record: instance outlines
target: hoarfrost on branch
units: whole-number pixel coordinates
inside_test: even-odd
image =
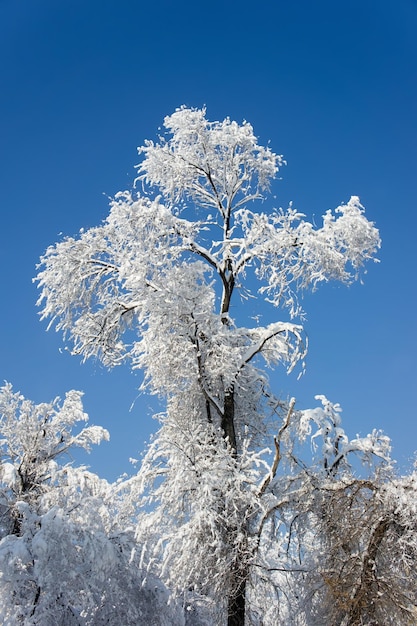
[[[258,143],[250,123],[208,121],[205,110],[182,107],[164,119],[165,135],[138,148],[143,161],[137,167],[136,191],[118,193],[111,203],[109,216],[101,225],[50,246],[42,258],[37,278],[43,317],[69,337],[75,353],[100,359],[107,367],[127,362],[144,372],[144,386],[165,400],[165,409],[158,417],[162,426],[147,451],[137,475],[123,483],[125,516],[139,513],[136,538],[141,546],[140,565],[163,579],[193,613],[194,623],[207,614],[207,623],[250,624],[360,624],[357,614],[374,619],[366,604],[378,580],[368,566],[385,543],[394,546],[393,495],[385,486],[390,471],[389,440],[376,431],[367,437],[349,440],[340,423],[340,407],[319,396],[323,406],[305,412],[274,395],[262,365],[283,367],[289,372],[303,365],[306,353],[300,294],[332,279],[348,284],[358,278],[365,262],[373,260],[380,246],[379,233],[356,196],[325,214],[318,228],[293,206],[262,212],[272,180],[286,161]],[[344,575],[337,538],[344,526],[332,513],[332,506],[358,532],[346,548],[352,568]],[[255,306],[261,315],[268,304],[281,309],[283,319],[269,324],[253,323]],[[367,477],[357,478],[349,462],[353,454],[367,462]],[[408,593],[396,615],[411,614],[416,594]],[[411,555],[415,547],[410,538],[410,517],[399,526]],[[352,608],[343,615],[345,584],[349,587]],[[369,526],[361,533],[357,521],[365,510]],[[311,460],[302,445],[308,435],[312,446]],[[378,620],[390,604],[378,603]],[[14,479],[9,467],[3,471],[10,485]],[[361,550],[370,557],[357,558]]]

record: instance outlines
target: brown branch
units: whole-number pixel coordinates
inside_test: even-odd
[[[295,398],[292,398],[290,402],[288,410],[287,415],[283,424],[279,430],[277,437],[274,437],[275,450],[275,454],[273,463],[270,471],[268,475],[266,475],[260,487],[258,494],[259,497],[264,494],[268,486],[274,478],[276,474],[279,464],[281,457],[280,445],[283,433],[288,428],[295,404]]]

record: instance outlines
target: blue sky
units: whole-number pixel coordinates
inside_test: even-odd
[[[1,230],[0,380],[7,380],[35,402],[47,401],[71,388],[83,389],[91,422],[108,427],[112,437],[87,459],[93,470],[110,479],[129,469],[128,457],[137,457],[157,424],[150,418],[156,400],[139,394],[140,375],[121,368],[110,373],[94,362],[83,364],[63,350],[62,338],[39,321],[36,306],[37,290],[31,281],[40,255],[63,234],[69,235],[98,224],[107,216],[107,197],[132,185],[138,158],[135,147],[154,137],[164,117],[181,105],[206,106],[210,119],[250,120],[262,144],[267,142],[289,162],[274,187],[270,206],[286,206],[291,199],[296,207],[318,221],[324,212],[357,194],[380,229],[383,242],[379,264],[370,264],[364,283],[348,288],[329,284],[305,300],[310,348],[306,374],[301,381],[278,372],[272,376],[276,391],[296,396],[300,408],[315,406],[314,395],[321,392],[342,405],[345,429],[352,435],[380,428],[391,436],[400,469],[406,469],[417,447],[416,393],[417,389],[416,273],[417,133],[417,6],[415,1],[327,0],[212,1],[208,3],[162,0],[149,3],[139,0],[0,0],[0,146]]]

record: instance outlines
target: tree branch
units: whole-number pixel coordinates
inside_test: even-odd
[[[295,404],[295,398],[291,398],[287,414],[283,424],[279,430],[277,437],[274,437],[275,451],[275,455],[273,463],[270,471],[268,475],[266,475],[260,487],[258,492],[258,496],[261,497],[265,492],[267,488],[271,482],[274,478],[276,474],[281,458],[280,446],[283,433],[288,428],[294,408]]]

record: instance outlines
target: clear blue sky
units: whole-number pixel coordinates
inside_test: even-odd
[[[379,226],[383,242],[379,264],[371,265],[364,284],[348,288],[329,285],[305,300],[310,348],[306,374],[302,380],[276,373],[276,391],[297,396],[299,407],[313,406],[316,392],[342,404],[345,427],[351,435],[381,428],[393,439],[394,453],[404,470],[417,447],[416,265],[417,199],[417,5],[415,0],[348,0],[227,1],[113,0],[0,0],[0,144],[1,230],[0,376],[34,401],[46,401],[72,388],[83,390],[91,422],[108,427],[112,437],[87,459],[93,470],[110,479],[129,469],[128,457],[137,457],[156,425],[150,417],[155,401],[137,394],[141,377],[121,368],[109,373],[96,363],[83,364],[62,350],[62,338],[38,321],[36,306],[37,290],[31,282],[40,254],[60,237],[99,224],[108,212],[107,196],[131,186],[138,157],[135,149],[147,138],[154,138],[164,116],[180,105],[206,106],[210,119],[250,120],[258,137],[288,160],[269,206],[286,205],[292,199],[296,207],[318,220],[324,211],[359,194],[369,217]]]

